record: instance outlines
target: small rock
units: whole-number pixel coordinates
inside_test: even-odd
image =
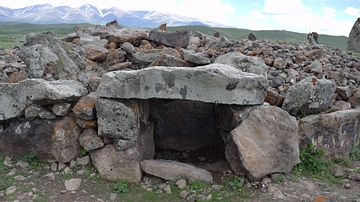
[[[45,175],[44,176],[44,177],[48,177],[50,179],[54,180],[55,178],[55,177],[54,173],[49,173]]]
[[[70,191],[74,191],[78,189],[80,187],[82,180],[83,179],[72,179],[65,181],[65,184],[66,190]]]
[[[79,175],[85,174],[83,173],[86,171],[83,170],[79,170],[75,172]]]
[[[188,191],[184,190],[182,190],[179,195],[180,198],[185,199],[188,195],[189,194]]]
[[[286,196],[279,190],[277,191],[272,195],[273,197],[273,198],[277,199],[286,200]]]
[[[181,179],[177,181],[176,184],[179,189],[183,189],[186,185],[186,180],[182,179]]]
[[[90,160],[89,156],[88,155],[81,158],[78,158],[77,161],[77,165],[84,166],[88,164],[89,164]]]
[[[32,191],[30,191],[29,193],[28,191],[28,196],[33,196],[34,195]]]
[[[72,169],[68,167],[65,167],[64,171],[62,172],[65,174],[71,174],[72,173]]]
[[[66,190],[61,190],[59,192],[62,194],[64,194],[68,191]]]
[[[156,191],[156,195],[157,194],[159,195],[163,193],[161,189],[159,189]]]
[[[117,195],[116,193],[111,193],[110,196],[110,200],[114,201],[116,199]]]
[[[346,189],[351,189],[351,184],[347,183],[344,185],[345,190]]]
[[[68,167],[73,168],[77,165],[77,161],[73,159],[73,160],[70,161],[70,166]]]
[[[360,181],[360,174],[358,173],[350,173],[348,177],[349,180]]]
[[[15,169],[10,170],[9,174],[8,172],[6,176],[10,176],[16,174],[17,170],[18,169],[13,168]]]
[[[4,165],[8,167],[12,167],[12,161],[10,157],[8,156],[6,156],[4,160]]]
[[[17,166],[21,168],[25,168],[29,166],[29,163],[25,161],[20,160],[16,165]]]
[[[312,197],[310,195],[306,194],[301,194],[300,197],[304,199],[310,199]]]
[[[58,165],[58,169],[59,171],[64,169],[66,166],[64,163],[59,162]]]
[[[57,162],[56,164],[55,162],[51,164],[51,170],[54,172],[58,171],[57,170],[57,165],[58,167]]]
[[[186,196],[186,201],[190,202],[194,202],[195,200],[193,196],[191,195],[187,197]]]
[[[222,188],[224,187],[221,185],[212,185],[212,188],[217,191],[218,191]]]
[[[167,186],[163,189],[165,190],[167,194],[171,194],[172,193],[170,185],[165,185]]]
[[[5,195],[9,195],[12,194],[16,191],[17,187],[15,186],[11,186],[7,188],[5,194]]]
[[[18,181],[22,181],[26,179],[25,177],[21,175],[18,175],[13,178]]]

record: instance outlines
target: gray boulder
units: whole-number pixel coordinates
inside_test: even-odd
[[[37,118],[30,121],[23,118],[15,118],[4,130],[1,134],[0,143],[0,155],[3,156],[9,155],[14,156],[25,156],[29,154],[29,153],[33,153],[37,159],[55,160],[51,152],[52,144],[52,140],[51,138],[53,134],[54,126],[56,122],[55,120],[45,120]]]
[[[350,32],[347,44],[347,47],[348,51],[359,52],[360,52],[360,18],[358,18],[356,22],[354,24]]]
[[[353,146],[359,144],[360,140],[358,133],[360,130],[360,109],[352,109],[350,110],[342,110],[327,114],[323,114],[311,115],[305,117],[299,120],[299,129],[300,148],[304,147],[311,141],[314,146],[325,151],[325,157],[330,159],[333,158],[348,158],[350,149]]]
[[[70,45],[66,43],[59,40],[56,36],[54,32],[50,31],[39,34],[31,34],[27,35],[26,39],[26,43],[17,54],[26,64],[26,69],[28,73],[30,78],[43,78],[48,80],[61,79],[72,80],[76,80],[81,71],[85,70],[86,64],[79,54],[77,52],[73,51]]]
[[[110,72],[103,75],[100,85],[96,92],[99,97],[119,98],[123,98],[127,99],[131,98],[144,99],[154,98],[190,100],[215,103],[250,105],[262,104],[268,87],[268,83],[266,77],[259,75],[242,72],[231,66],[220,64],[213,64],[195,68],[183,67],[163,67],[157,66],[139,70]]]
[[[161,178],[166,180],[175,181],[181,178],[186,179],[190,181],[201,181],[209,183],[213,183],[213,178],[210,172],[200,168],[198,168],[192,165],[168,160],[145,160],[140,162],[141,168],[144,172]]]
[[[216,64],[225,64],[230,65],[239,69],[245,72],[246,72],[263,75],[266,77],[268,68],[267,66],[261,58],[257,57],[247,56],[239,52],[232,52],[228,53],[218,57],[214,62]]]
[[[173,33],[169,32],[157,31],[154,30],[150,31],[149,36],[149,40],[162,44],[169,47],[175,47],[179,46],[183,48],[186,48],[189,44],[191,34],[191,30],[189,28],[187,29],[177,30],[177,31]]]
[[[238,127],[231,131],[226,148],[226,157],[232,169],[239,174],[246,174],[249,179],[254,181],[259,180],[269,174],[281,172],[286,173],[290,172],[293,166],[300,162],[299,157],[298,124],[295,117],[290,116],[288,113],[280,108],[272,106],[261,106],[251,110],[247,119],[243,120]]]
[[[0,120],[5,120],[22,115],[26,107],[30,105],[34,102],[41,103],[54,103],[60,101],[75,101],[79,99],[83,96],[87,94],[87,91],[80,82],[69,80],[46,81],[41,79],[27,79],[18,83],[8,84],[0,83]]]
[[[113,145],[109,144],[103,148],[91,151],[90,153],[92,161],[103,178],[110,180],[121,180],[126,179],[132,182],[139,182],[142,177],[142,172],[140,168],[139,157],[139,153],[135,148],[129,149],[122,151],[117,151]]]
[[[315,114],[324,111],[328,109],[332,106],[333,102],[334,94],[336,90],[336,85],[332,81],[324,79],[318,79],[314,76],[312,77],[308,77],[304,79],[292,86],[287,90],[285,98],[283,103],[282,108],[290,113],[291,115],[296,116],[304,114]]]

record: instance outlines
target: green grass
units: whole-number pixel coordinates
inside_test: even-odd
[[[243,39],[247,39],[249,33],[252,32],[257,37],[258,41],[264,40],[275,41],[277,40],[294,44],[307,42],[307,33],[299,33],[282,30],[254,30],[231,28],[223,28],[200,26],[180,26],[176,27],[167,27],[167,31],[173,32],[179,29],[190,28],[192,32],[199,31],[205,34],[213,36],[214,30],[219,32],[221,36],[225,36],[226,38],[234,40]],[[25,40],[27,34],[32,33],[40,33],[51,30],[54,31],[59,38],[74,32],[74,26],[82,27],[92,25],[90,24],[34,24],[28,23],[6,22],[0,22],[0,47],[5,48],[11,46],[19,45],[21,46]],[[342,36],[319,35],[319,43],[328,46],[346,50],[348,37]]]

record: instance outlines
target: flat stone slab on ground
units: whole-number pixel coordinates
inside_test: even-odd
[[[192,165],[175,161],[159,159],[160,160],[145,160],[140,162],[141,168],[144,172],[162,178],[166,180],[176,181],[177,179],[184,178],[190,181],[194,181],[196,180],[211,183],[213,183],[213,178],[210,172]]]

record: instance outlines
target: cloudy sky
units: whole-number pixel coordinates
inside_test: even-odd
[[[360,0],[124,0],[110,1],[88,0],[63,0],[59,1],[43,0],[3,0],[0,5],[1,6],[12,8],[20,8],[37,4],[48,3],[56,6],[65,5],[73,7],[78,7],[85,4],[91,4],[99,8],[108,8],[113,6],[124,9],[133,10],[154,10],[177,13],[210,21],[216,21],[226,25],[241,28],[256,30],[285,30],[304,33],[315,31],[321,34],[348,36],[352,27],[357,19],[360,15]]]

